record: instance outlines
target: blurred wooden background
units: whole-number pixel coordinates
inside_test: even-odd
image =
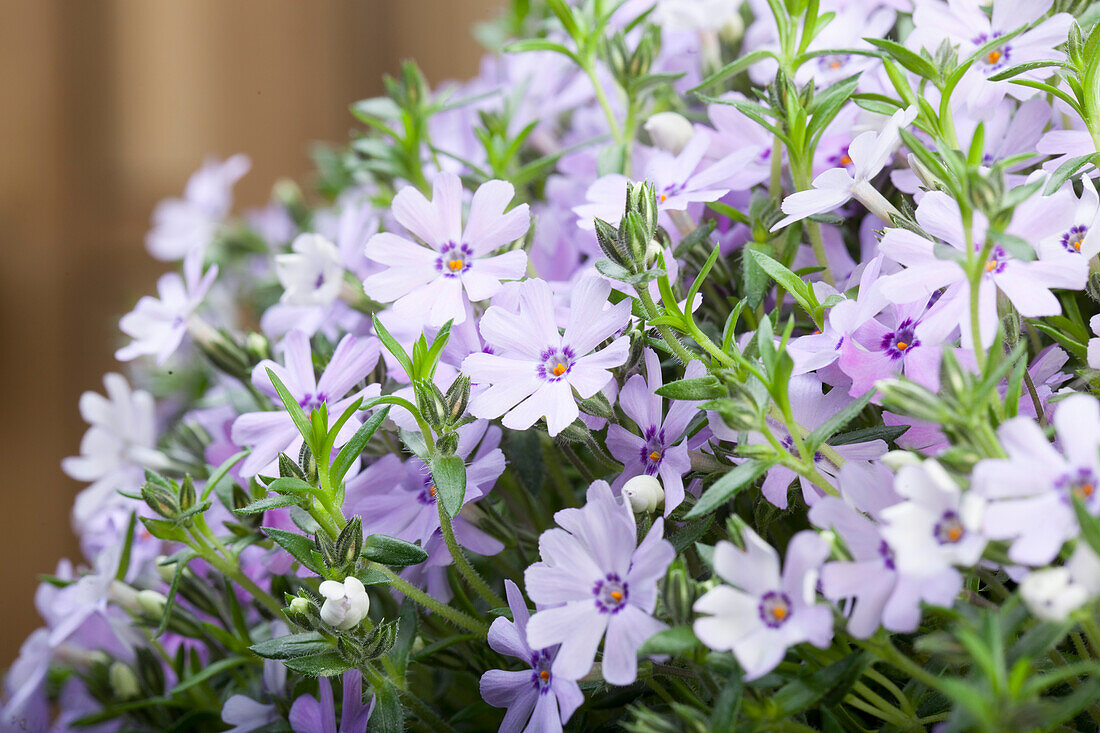
[[[311,141],[344,141],[355,124],[346,108],[351,101],[381,93],[381,74],[396,72],[402,58],[417,58],[431,83],[476,74],[480,50],[468,31],[474,21],[492,17],[502,0],[0,0],[0,84],[4,105],[0,128],[0,390],[5,396],[0,429],[0,460],[4,480],[0,495],[0,584],[5,599],[0,638],[0,670],[8,665],[26,634],[40,623],[32,605],[37,573],[52,572],[60,556],[78,557],[68,514],[78,485],[60,473],[59,459],[76,453],[84,429],[76,403],[84,389],[102,390],[101,374],[118,368],[111,355],[118,344],[117,319],[142,294],[152,291],[164,266],[145,255],[143,240],[152,207],[159,198],[180,193],[188,176],[207,155],[249,154],[253,169],[237,188],[237,204],[262,205],[277,177],[307,175]]]

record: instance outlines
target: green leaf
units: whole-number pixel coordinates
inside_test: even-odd
[[[518,53],[534,51],[552,51],[563,55],[575,61],[577,60],[575,54],[569,49],[563,45],[543,38],[529,38],[515,41],[504,46],[502,51],[506,53]]]
[[[774,52],[761,49],[745,55],[726,65],[706,78],[697,86],[689,90],[689,93],[695,93],[712,85],[725,80],[746,70],[752,65],[768,58],[775,58]]]
[[[1065,62],[1052,60],[1047,60],[1043,61],[1035,61],[1017,65],[988,77],[988,81],[1001,81],[1009,79],[1023,73],[1042,68],[1056,67],[1069,69],[1073,67]]]
[[[712,375],[707,375],[702,377],[690,378],[674,381],[664,385],[654,392],[658,395],[670,399],[692,401],[705,400],[728,396],[728,390],[720,379]]]
[[[329,677],[341,674],[354,666],[335,651],[328,651],[323,653],[310,656],[297,657],[284,660],[284,664],[288,669],[305,675],[317,677]]]
[[[312,556],[314,545],[313,541],[308,537],[284,530],[271,527],[262,527],[263,532],[299,562],[303,566],[321,576],[320,566],[315,563]]]
[[[685,518],[689,519],[705,515],[713,511],[733,497],[736,493],[765,473],[771,466],[771,462],[755,459],[749,459],[725,474],[706,490]]]
[[[234,510],[237,515],[246,515],[257,514],[272,509],[280,508],[300,504],[303,500],[303,496],[296,494],[287,494],[268,497],[257,500],[242,508]]]
[[[850,403],[827,419],[823,424],[809,434],[806,438],[806,444],[809,449],[814,450],[827,440],[861,413],[875,393],[873,389],[867,391],[864,395]]]
[[[210,493],[216,486],[228,473],[234,466],[250,453],[250,449],[244,449],[226,459],[210,476],[206,482],[200,501],[204,501],[208,498]]]
[[[348,443],[343,446],[332,463],[330,471],[331,480],[335,484],[339,483],[350,468],[353,463],[361,454],[383,421],[387,418],[391,406],[387,405],[373,414],[356,432]]]
[[[887,39],[875,38],[864,38],[865,41],[887,53],[903,67],[921,77],[931,80],[939,79],[939,74],[932,62],[901,44]]]
[[[410,654],[417,637],[418,615],[416,605],[410,600],[406,598],[400,606],[398,616],[398,631],[395,641],[388,654],[389,658],[397,671],[398,675],[404,675],[407,668]]]
[[[192,548],[185,548],[180,552],[175,554],[170,558],[175,568],[166,598],[163,614],[160,622],[153,636],[154,639],[162,635],[168,626],[174,606],[182,576],[189,562],[198,555]],[[168,563],[162,561],[162,565]]]
[[[270,659],[287,660],[313,656],[332,650],[332,644],[319,633],[315,632],[303,632],[260,642],[249,647],[258,656]]]
[[[129,569],[131,553],[137,518],[136,512],[131,512],[131,514],[126,532],[126,537],[119,560],[115,576],[116,580],[123,581]]]
[[[365,537],[362,549],[362,556],[369,560],[385,565],[394,566],[406,566],[418,564],[426,560],[428,556],[425,550],[421,546],[396,538],[380,534],[375,534]]]
[[[875,440],[882,440],[889,443],[894,441],[910,429],[911,425],[880,425],[872,427],[854,430],[837,434],[826,440],[827,444],[834,446],[846,445],[867,442]]]
[[[145,526],[149,533],[158,539],[186,543],[188,539],[188,535],[186,531],[175,523],[171,521],[149,517],[141,516],[140,520]]]
[[[1014,258],[1021,261],[1031,261],[1036,259],[1036,253],[1032,246],[1024,239],[1006,232],[999,232],[991,229],[987,232],[987,236],[1006,251]]]
[[[250,662],[247,657],[230,657],[215,662],[204,667],[200,672],[185,679],[170,690],[166,695],[173,696],[187,690],[229,669]]]
[[[455,455],[433,457],[431,464],[431,473],[437,493],[437,497],[450,518],[456,516],[463,504],[466,490],[466,467],[462,457]]]
[[[865,668],[872,661],[867,652],[852,653],[839,661],[817,670],[791,682],[781,688],[770,696],[770,701],[776,708],[773,717],[777,719],[783,719],[810,708],[828,697],[836,700],[832,704],[837,704],[857,681]]]
[[[678,655],[690,651],[699,646],[700,642],[694,633],[691,626],[680,626],[663,630],[648,638],[638,650],[638,656],[663,655]]]
[[[317,491],[316,487],[304,480],[293,476],[273,479],[266,487],[268,490],[282,494],[312,494]]]
[[[749,250],[750,255],[762,269],[790,294],[809,315],[814,319],[818,303],[810,285],[797,275],[779,262],[762,252],[754,250]]]
[[[285,385],[272,369],[267,367],[266,371],[275,390],[306,444],[316,454],[315,448],[316,444],[313,434],[313,428],[309,419],[304,412],[302,407],[289,391]]]
[[[1081,531],[1081,536],[1087,543],[1094,552],[1100,555],[1100,518],[1092,516],[1084,505],[1081,498],[1074,493],[1072,498],[1075,512]]]
[[[386,348],[391,353],[411,380],[413,377],[413,365],[411,360],[403,348],[385,328],[374,314],[372,317],[372,321],[375,332]]]
[[[1043,195],[1048,196],[1052,194],[1062,187],[1066,180],[1073,176],[1094,157],[1094,153],[1070,158],[1059,166],[1051,176],[1044,190]]]

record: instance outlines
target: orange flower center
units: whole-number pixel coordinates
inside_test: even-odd
[[[566,368],[563,363],[559,362],[556,366],[551,369],[552,373],[556,376],[560,377],[566,370]]]
[[[621,602],[623,597],[623,593],[618,591],[612,591],[610,594],[613,599],[617,602]]]
[[[658,461],[661,457],[661,453],[654,451],[649,454],[648,458],[652,461]]]
[[[902,351],[906,350],[908,348],[909,344],[903,341],[898,341],[896,344],[897,348]]]
[[[455,259],[448,262],[448,266],[450,270],[455,272],[460,271],[464,268],[464,262],[460,259]]]
[[[540,679],[544,682],[548,681],[550,677],[550,673],[546,670],[542,670],[539,674]]]
[[[994,65],[1001,59],[1002,55],[1000,51],[995,50],[988,53],[986,57],[986,60],[989,65]]]

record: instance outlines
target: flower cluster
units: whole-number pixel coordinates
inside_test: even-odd
[[[349,146],[325,153],[314,193],[283,186],[264,210],[233,213],[232,186],[249,168],[243,156],[205,163],[179,197],[155,209],[148,252],[177,266],[121,320],[118,358],[130,367],[79,401],[89,431],[63,471],[85,484],[71,513],[84,558],[47,576],[34,599],[45,625],[28,638],[4,683],[0,730],[441,730],[906,730],[1085,730],[1100,722],[1100,197],[1100,12],[1073,0],[775,0],[556,0],[515,3],[482,34],[493,47],[475,79],[430,88],[413,63],[386,83],[387,95],[351,106],[363,127]]]

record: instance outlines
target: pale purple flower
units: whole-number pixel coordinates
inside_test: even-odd
[[[480,692],[485,701],[495,707],[506,707],[507,711],[499,729],[500,733],[511,733],[525,730],[552,733],[560,731],[583,701],[583,694],[576,682],[554,675],[552,668],[558,648],[532,649],[527,639],[527,628],[530,612],[518,587],[510,580],[505,580],[507,599],[514,621],[500,616],[493,621],[488,633],[487,643],[495,652],[520,659],[531,668],[518,671],[509,671],[496,669],[485,672],[480,679]]]
[[[760,153],[754,148],[742,148],[715,162],[700,167],[711,143],[711,135],[697,131],[678,155],[659,151],[652,156],[646,166],[641,180],[648,181],[654,185],[658,210],[662,212],[683,210],[693,203],[717,201],[733,189],[744,189],[758,182],[752,170],[746,171],[746,164]],[[582,229],[593,230],[595,217],[616,225],[621,220],[625,206],[628,177],[618,174],[610,174],[595,180],[586,193],[587,202],[572,208],[578,217],[578,224]]]
[[[330,425],[356,398],[378,396],[380,385],[371,385],[350,395],[348,391],[370,373],[378,359],[379,347],[375,339],[346,336],[338,343],[331,359],[318,380],[315,375],[309,338],[301,331],[292,331],[285,339],[283,345],[285,366],[269,360],[262,361],[253,369],[252,384],[258,390],[274,399],[277,410],[244,413],[234,421],[231,432],[233,441],[239,446],[251,448],[251,453],[240,465],[239,472],[242,477],[250,477],[258,473],[277,474],[274,464],[280,451],[296,457],[302,444],[302,438],[289,414],[283,408],[267,372],[268,368],[276,374],[306,413],[326,403]],[[361,419],[356,413],[343,425],[334,448],[338,448],[351,437],[361,424]]]
[[[599,278],[584,278],[573,287],[567,327],[563,335],[558,331],[550,286],[542,280],[528,280],[519,285],[519,310],[515,312],[499,305],[492,305],[481,319],[480,330],[486,342],[493,347],[493,353],[473,353],[463,361],[463,370],[475,384],[490,385],[470,400],[469,413],[477,417],[490,419],[503,416],[503,426],[516,430],[528,429],[541,417],[545,417],[549,434],[555,436],[577,419],[579,413],[573,390],[582,398],[590,398],[613,378],[609,369],[621,365],[627,358],[628,339],[618,338],[602,349],[595,350],[600,343],[613,336],[625,326],[630,316],[630,300],[606,308],[611,284]]]
[[[280,717],[275,703],[262,703],[242,694],[236,694],[227,699],[222,709],[222,721],[227,724],[233,726],[227,733],[247,733],[262,729],[278,721]],[[265,659],[263,663],[262,684],[263,691],[272,698],[283,696],[285,688],[287,673],[286,667],[281,661]],[[281,635],[287,632],[285,625],[280,622],[275,622],[272,627],[281,628]]]
[[[923,48],[934,54],[945,40],[957,44],[960,59],[964,59],[989,41],[1023,26],[1035,23],[1049,11],[1053,0],[993,0],[991,15],[977,3],[966,0],[951,0],[947,3],[931,0],[914,4],[914,30],[905,43],[911,48]],[[990,82],[987,78],[1013,66],[1041,60],[1064,60],[1066,55],[1054,49],[1065,41],[1073,19],[1068,13],[1057,13],[978,58],[955,88],[953,98],[975,110],[985,109],[999,102],[1006,93],[1023,100],[1040,93],[1032,89],[1007,82]],[[1035,68],[1013,78],[1036,80],[1044,79],[1049,70]]]
[[[900,141],[899,130],[912,122],[917,112],[915,106],[895,112],[880,132],[868,131],[861,133],[850,143],[842,166],[824,171],[813,180],[812,189],[791,194],[782,201],[782,209],[786,216],[772,227],[773,232],[796,221],[839,208],[854,197],[881,219],[889,221],[893,208],[869,182],[886,166]],[[849,164],[853,167],[851,172],[846,168]]]
[[[1072,500],[1076,495],[1092,515],[1100,512],[1100,406],[1091,395],[1075,394],[1058,403],[1053,420],[1062,452],[1051,445],[1035,421],[1022,416],[1008,420],[999,427],[997,434],[1009,458],[983,460],[975,466],[971,487],[989,501],[983,517],[982,532],[991,539],[1011,542],[1008,553],[1013,562],[1035,566],[1044,565],[1055,558],[1066,541],[1080,533]]]
[[[664,490],[664,512],[666,516],[682,502],[684,497],[683,476],[691,469],[687,444],[681,438],[697,411],[698,402],[678,400],[672,402],[665,415],[663,398],[654,393],[663,384],[659,358],[653,350],[645,349],[646,377],[639,374],[631,377],[619,394],[620,406],[641,432],[640,436],[617,424],[608,426],[606,445],[611,454],[624,465],[623,471],[612,485],[617,492],[629,478],[639,475],[659,476]],[[706,370],[701,361],[693,360],[685,369],[684,378],[696,378],[704,375]]]
[[[427,247],[388,231],[374,235],[366,245],[366,257],[389,267],[384,271],[367,277],[363,284],[366,294],[377,302],[392,303],[397,314],[438,327],[450,320],[460,324],[466,317],[465,303],[487,300],[500,290],[502,280],[516,280],[524,275],[527,259],[523,250],[513,250],[497,255],[490,254],[524,235],[529,227],[530,218],[527,203],[504,212],[514,195],[514,187],[505,181],[493,180],[481,185],[473,196],[465,228],[462,228],[462,183],[456,175],[444,171],[436,177],[430,203],[415,187],[405,187],[394,197],[392,207],[394,218]]]
[[[153,212],[153,227],[146,237],[146,246],[151,255],[159,260],[176,261],[182,259],[194,248],[204,249],[213,239],[219,227],[223,224],[232,206],[232,186],[250,169],[250,161],[246,156],[237,154],[222,162],[210,158],[189,180],[182,198],[163,199]]]
[[[156,420],[153,397],[145,390],[133,390],[123,376],[111,372],[104,377],[107,398],[95,392],[85,392],[80,399],[80,414],[90,426],[81,442],[80,455],[63,459],[62,470],[73,479],[93,483],[78,494],[73,510],[73,522],[80,529],[97,514],[114,504],[130,501],[117,494],[118,490],[132,491],[144,481],[144,468],[163,470],[170,467],[168,460],[157,448]]]
[[[1055,259],[1071,269],[1086,269],[1088,262],[1100,252],[1100,198],[1091,179],[1084,177],[1081,182],[1082,192],[1080,198],[1074,193],[1072,183],[1068,182],[1050,196],[1034,196],[1021,203],[1013,219],[1012,232],[1034,244],[1036,250],[1045,258]]]
[[[1023,261],[1015,259],[1001,245],[993,245],[979,286],[978,312],[982,346],[987,347],[993,342],[997,328],[997,291],[1002,292],[1025,318],[1060,314],[1061,306],[1051,288],[1080,289],[1084,287],[1087,272],[1071,262],[1072,256]],[[960,263],[937,257],[933,242],[908,229],[887,229],[880,244],[881,251],[906,268],[883,279],[880,286],[891,300],[901,303],[923,300],[940,288],[948,288],[942,297],[942,307],[958,312],[963,346],[970,349],[972,338],[969,312],[969,281]],[[936,191],[925,194],[916,211],[916,220],[925,231],[954,248],[965,253],[967,244],[958,203],[942,192]],[[972,240],[975,249],[980,249],[985,239],[987,223],[979,212],[973,215]]]
[[[843,498],[825,497],[810,510],[809,518],[816,526],[835,531],[842,539],[852,559],[825,563],[821,571],[821,589],[824,596],[833,601],[849,600],[847,630],[856,638],[868,638],[881,626],[892,632],[908,633],[917,630],[921,616],[921,603],[949,607],[961,588],[961,575],[950,567],[933,576],[913,577],[898,570],[892,548],[882,535],[878,518],[882,510],[902,500],[892,489],[893,477],[883,465],[850,463],[841,468],[838,485]]]
[[[179,347],[188,329],[188,320],[200,305],[217,277],[218,267],[214,264],[203,274],[203,250],[197,247],[186,254],[184,259],[182,276],[177,273],[167,273],[158,280],[157,286],[159,298],[144,296],[137,303],[134,310],[120,319],[120,330],[135,340],[116,351],[115,356],[119,361],[128,361],[144,355],[156,355],[156,363],[161,366]]]
[[[919,464],[902,466],[895,476],[894,490],[906,500],[881,510],[880,516],[883,522],[882,534],[895,553],[895,564],[900,573],[920,578],[939,576],[956,566],[970,567],[977,564],[988,541],[980,531],[982,502],[975,494],[962,492],[959,486],[935,460],[927,459]]]
[[[713,588],[696,601],[693,608],[700,615],[693,624],[694,633],[707,647],[720,651],[731,651],[744,671],[746,680],[754,680],[771,671],[783,660],[789,647],[808,641],[821,649],[827,647],[832,639],[832,611],[825,605],[816,603],[815,596],[820,566],[829,554],[829,547],[815,532],[805,531],[797,533],[789,542],[782,575],[778,552],[747,527],[742,530],[743,552],[725,540],[716,545],[713,558],[715,574],[727,583]]]
[[[337,728],[332,678],[318,678],[320,700],[311,695],[302,695],[295,700],[289,714],[289,721],[294,733],[357,733],[365,731],[375,705],[375,699],[373,695],[365,706],[362,699],[362,675],[358,669],[350,669],[342,674],[342,700],[340,722]]]
[[[340,253],[335,244],[318,234],[307,233],[297,236],[291,246],[293,252],[275,255],[275,271],[284,290],[280,300],[291,305],[330,305],[339,295],[343,281],[344,270],[341,262]]]
[[[634,516],[628,505],[617,502],[606,482],[597,481],[589,487],[584,508],[560,510],[554,517],[559,526],[540,535],[539,545],[542,561],[531,565],[524,574],[528,593],[540,609],[529,621],[526,638],[532,649],[560,645],[550,673],[575,681],[590,671],[601,639],[606,635],[601,671],[604,679],[611,684],[626,685],[634,681],[637,674],[637,650],[651,636],[667,626],[651,616],[656,606],[657,583],[676,554],[671,544],[663,539],[664,518],[657,518],[646,537],[638,544]]]

